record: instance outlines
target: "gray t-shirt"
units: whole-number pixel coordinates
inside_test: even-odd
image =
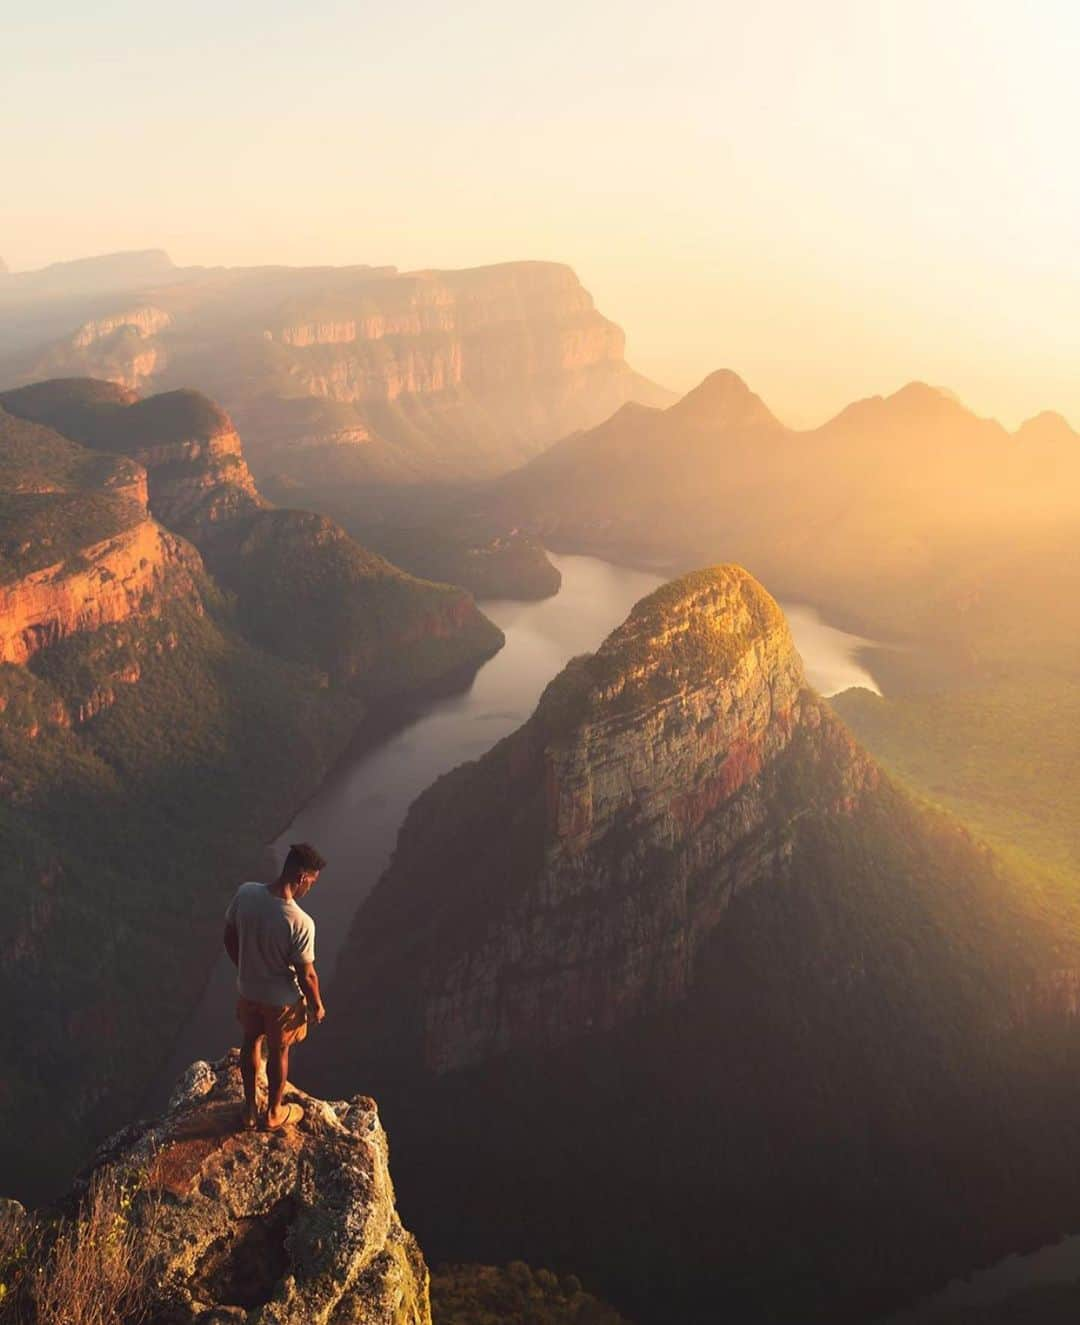
[[[247,882],[240,886],[226,912],[226,923],[235,925],[239,938],[239,965],[237,985],[240,995],[250,1000],[275,1006],[294,1005],[303,995],[292,967],[315,960],[315,925],[311,917],[294,901],[280,899],[263,883]]]

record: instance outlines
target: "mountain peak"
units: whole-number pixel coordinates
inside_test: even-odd
[[[608,636],[595,654],[575,659],[548,687],[536,715],[550,731],[563,731],[613,716],[638,714],[667,700],[709,687],[770,685],[792,703],[805,684],[802,666],[781,609],[759,583],[740,566],[722,565],[688,574],[665,585],[637,603],[624,623]]]
[[[943,408],[966,408],[956,395],[948,389],[936,386],[920,381],[911,381],[889,396],[884,398],[885,403],[896,410],[911,414],[921,413],[929,411],[939,411]]]
[[[1056,411],[1046,410],[1024,421],[1014,435],[1018,441],[1025,443],[1053,443],[1065,441],[1072,443],[1080,441],[1080,436],[1063,415]]]
[[[721,369],[710,374],[701,382],[666,411],[673,416],[696,424],[726,427],[767,423],[776,425],[777,421],[764,403],[733,370]]]

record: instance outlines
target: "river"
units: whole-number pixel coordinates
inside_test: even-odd
[[[662,576],[582,556],[551,556],[564,578],[559,595],[537,602],[486,600],[482,608],[506,633],[506,646],[480,669],[465,690],[427,701],[389,717],[381,736],[366,728],[274,845],[279,860],[290,841],[312,841],[329,862],[307,904],[318,926],[318,964],[324,989],[330,989],[337,958],[355,912],[384,869],[408,806],[439,775],[481,754],[529,718],[546,684],[577,654],[594,650],[637,601],[664,581]],[[181,1071],[194,1059],[219,1057],[237,1038],[233,1014],[235,970],[223,954],[191,1019],[182,1032],[163,1078],[157,1084],[147,1106],[160,1108]],[[859,659],[867,642],[825,624],[810,606],[789,604],[785,609],[811,685],[825,696],[854,685],[878,689]]]

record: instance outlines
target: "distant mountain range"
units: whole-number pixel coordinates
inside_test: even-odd
[[[629,403],[600,425],[564,440],[496,483],[486,509],[493,518],[522,527],[553,547],[679,565],[738,560],[782,597],[807,600],[868,632],[897,637],[930,635],[979,657],[1023,647],[1032,630],[1066,614],[1057,636],[1062,658],[1080,659],[1072,626],[1077,622],[1074,548],[1080,533],[1080,438],[1060,415],[1042,414],[1011,435],[997,422],[974,415],[946,391],[915,382],[890,396],[857,401],[820,428],[803,432],[785,428],[736,374],[721,370],[667,409]]]
[[[327,1001],[338,1010],[312,1046],[320,1088],[375,1090],[393,1136],[398,1190],[429,1256],[530,1256],[577,1266],[637,1321],[859,1322],[948,1272],[1077,1219],[1077,992],[1080,957],[1077,905],[1013,877],[954,821],[919,804],[893,784],[810,689],[779,606],[745,571],[731,566],[693,573],[646,597],[595,654],[576,659],[548,687],[530,721],[484,756],[439,779],[409,810],[390,868],[359,913]],[[743,424],[771,426],[742,392],[732,401]]]

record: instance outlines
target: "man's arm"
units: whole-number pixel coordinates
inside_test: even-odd
[[[234,966],[239,966],[239,935],[235,923],[228,919],[225,925],[223,942],[226,951]]]
[[[307,1003],[309,1020],[313,1020],[318,1024],[324,1020],[326,1013],[321,999],[318,976],[313,962],[304,962],[299,965],[297,969],[300,984]]]

